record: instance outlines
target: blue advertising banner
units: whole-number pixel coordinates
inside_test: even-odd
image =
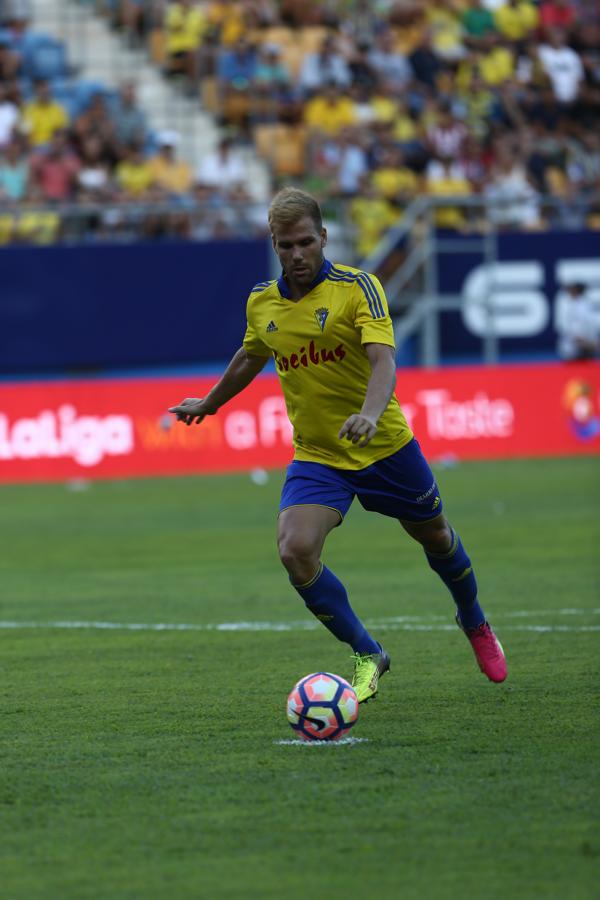
[[[245,301],[253,285],[270,277],[270,251],[266,240],[187,244],[179,243],[58,247],[8,247],[0,249],[0,373],[9,373],[77,370],[209,363],[226,361],[240,345],[245,329]]]
[[[441,313],[441,352],[444,360],[481,355],[482,341],[491,318],[499,343],[501,358],[508,359],[516,356],[549,355],[555,352],[557,337],[556,325],[567,312],[567,300],[564,287],[576,281],[583,283],[596,311],[600,331],[600,232],[578,232],[506,233],[497,237],[497,263],[486,263],[480,239],[472,239],[473,251],[442,250],[438,256],[438,281],[440,294],[459,294],[462,300],[460,311]]]

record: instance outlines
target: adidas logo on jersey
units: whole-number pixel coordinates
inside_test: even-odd
[[[266,332],[269,333],[278,332],[278,328],[272,319],[267,326],[266,328]]]

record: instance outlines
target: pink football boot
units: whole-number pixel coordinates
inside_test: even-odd
[[[503,682],[507,676],[507,668],[505,656],[501,645],[489,624],[485,622],[475,628],[468,629],[463,627],[457,614],[456,620],[459,627],[463,630],[471,644],[480,669],[492,681],[498,683]]]

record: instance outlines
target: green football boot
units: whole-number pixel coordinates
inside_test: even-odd
[[[383,648],[380,653],[372,654],[362,654],[356,653],[351,657],[354,661],[354,672],[351,683],[356,693],[359,704],[364,702],[377,694],[379,678],[390,669],[390,658]]]

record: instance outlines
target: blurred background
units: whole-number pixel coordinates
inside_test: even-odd
[[[508,385],[511,371],[521,400],[534,365],[542,386],[557,378],[555,404],[574,447],[590,450],[598,431],[597,359],[600,329],[600,16],[595,0],[399,0],[203,0],[0,0],[0,440],[0,457],[33,472],[42,454],[48,465],[73,454],[74,434],[99,436],[99,421],[135,415],[115,394],[117,378],[149,378],[170,402],[212,383],[243,336],[246,297],[253,284],[278,275],[265,223],[273,191],[290,182],[313,192],[322,203],[329,235],[328,257],[378,274],[385,287],[394,321],[400,369],[405,370],[403,403],[442,435],[440,413],[459,423],[456,440],[470,447],[495,439],[489,382],[493,366],[500,366],[499,385]],[[223,441],[289,452],[289,440],[272,385],[268,421],[237,419]],[[196,469],[203,470],[201,440],[174,436],[158,405],[147,412],[146,433],[154,449],[193,450]],[[467,366],[462,397],[443,395],[457,366]],[[505,427],[503,456],[515,432]],[[116,428],[112,447],[128,444]]]

